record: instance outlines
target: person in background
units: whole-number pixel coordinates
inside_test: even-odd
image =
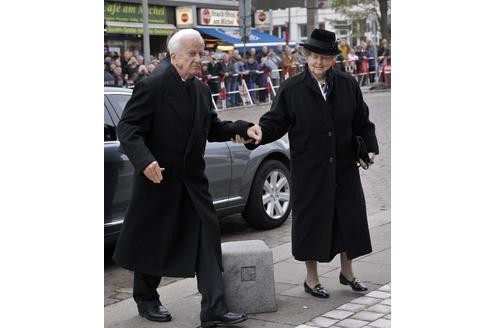
[[[104,86],[115,86],[115,77],[112,73],[109,65],[106,64],[108,63],[105,63],[104,68]]]
[[[225,80],[225,85],[227,93],[227,106],[232,107],[237,106],[237,98],[236,91],[238,91],[238,76],[236,76],[234,68],[235,63],[233,59],[233,54],[225,54],[224,60],[226,67],[226,72],[228,73],[228,77]]]
[[[121,57],[121,61],[122,73],[125,77],[125,75],[129,75],[128,68],[127,66],[130,60],[131,56],[131,51],[125,49],[124,54],[122,59]]]
[[[209,67],[208,62],[205,61],[201,63],[201,68],[199,72],[198,72],[196,76],[201,79],[204,84],[208,86],[208,82],[212,75],[211,74],[209,71]]]
[[[222,52],[216,54],[216,56],[218,60],[215,65],[214,70],[219,78],[215,80],[219,81],[218,82],[218,92],[220,92],[221,88],[221,79],[224,78],[225,91],[227,92],[226,86],[230,75],[227,69],[227,66],[225,60],[226,54]],[[220,97],[218,97],[219,102],[221,101]]]
[[[296,48],[297,52],[297,56],[299,63],[299,67],[301,68],[301,72],[304,68],[305,63],[306,65],[307,60],[303,50],[303,47],[298,45]]]
[[[281,60],[281,58],[276,55],[274,51],[270,50],[267,57],[267,65],[270,67],[271,71],[271,79],[274,86],[278,86],[280,82],[280,71],[279,67]]]
[[[350,51],[348,55],[348,61],[347,72],[349,72],[351,74],[356,74],[357,72],[357,64],[359,60],[359,58],[356,54],[354,48],[350,48]]]
[[[147,70],[145,65],[143,64],[139,66],[138,69],[137,75],[135,79],[135,83],[137,83],[141,81],[147,77],[148,77],[149,74]]]
[[[259,65],[256,61],[255,57],[251,55],[248,59],[247,63],[245,66],[246,70],[250,72],[246,80],[246,82],[248,89],[253,91],[249,91],[253,103],[257,102],[257,96],[256,98],[257,93],[256,90],[251,90],[256,88],[256,82],[258,77]]]
[[[375,82],[376,70],[377,64],[376,66],[377,60],[376,51],[373,46],[373,42],[371,40],[367,40],[366,45],[366,47],[363,54],[364,54],[364,58],[368,61],[369,75],[370,83],[374,83]]]
[[[242,88],[242,79],[246,80],[248,77],[250,72],[246,68],[244,62],[242,58],[236,62],[233,68],[236,75],[237,73],[238,79],[237,77],[238,85],[239,92]],[[242,105],[244,102],[240,93],[237,93],[237,105]]]
[[[261,63],[261,60],[263,57],[267,57],[268,53],[268,47],[266,46],[262,46],[261,51],[256,54],[256,61],[259,63]]]
[[[299,62],[297,58],[290,47],[286,47],[284,55],[281,62],[282,73],[282,77],[284,80],[293,76],[297,74],[298,70]]]
[[[217,54],[215,54],[212,50],[210,53],[211,62],[210,60],[209,65],[209,69],[208,69],[211,75],[211,76],[208,81],[208,86],[209,86],[214,98],[214,102],[218,104],[219,96],[218,94],[220,89],[220,76],[219,67],[217,64],[220,60],[220,59]]]
[[[391,54],[387,39],[382,39],[380,48],[378,50],[377,54],[378,72],[378,76],[380,76],[380,81],[384,82],[383,69],[384,66],[389,64],[390,62],[390,58]]]
[[[270,67],[267,63],[267,57],[263,57],[262,59],[261,57],[261,62],[258,67],[258,72],[257,83],[259,88],[264,88],[261,90],[259,90],[259,103],[263,103],[267,101],[267,92],[266,88],[267,84],[267,79],[271,71]]]
[[[115,81],[114,86],[117,87],[124,87],[126,83],[122,74],[122,68],[120,67],[115,67],[113,70],[114,79]]]
[[[276,55],[281,59],[283,58],[284,54],[285,53],[283,49],[283,45],[282,44],[278,44],[274,52],[275,52],[275,56]]]
[[[150,63],[150,65],[149,63],[147,67],[146,67],[149,74],[150,76],[156,68],[156,64],[152,63]]]
[[[247,53],[247,58],[252,57],[254,57],[256,60],[256,57],[257,53],[255,48],[250,48],[248,55]]]

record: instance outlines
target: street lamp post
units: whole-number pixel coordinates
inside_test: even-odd
[[[148,4],[148,0],[142,0],[143,14],[143,46],[144,62],[147,66],[150,62],[150,48],[149,31]]]

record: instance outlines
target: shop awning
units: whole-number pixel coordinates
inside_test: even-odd
[[[232,45],[236,48],[242,48],[245,46],[242,42],[239,28],[210,27],[199,26],[197,27],[193,27],[201,33],[205,34],[224,41],[227,43]],[[253,28],[249,37],[249,42],[245,44],[246,48],[250,47],[258,48],[264,46],[270,47],[274,47],[280,44],[284,45],[286,44],[284,39],[261,32]],[[289,43],[290,46],[294,46],[297,42],[291,41]]]
[[[111,21],[106,21],[106,32],[113,34],[143,34],[143,25],[142,23]],[[149,23],[149,31],[150,35],[168,35],[172,33],[176,28],[173,24],[159,24]]]

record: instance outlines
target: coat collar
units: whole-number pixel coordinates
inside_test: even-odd
[[[328,85],[328,89],[325,104],[325,106],[318,106],[318,107],[323,118],[323,122],[330,128],[332,128],[331,105],[331,94],[333,89],[334,81],[334,74],[335,74],[333,69],[329,69],[326,73],[326,82]],[[304,78],[304,82],[308,88],[317,94],[319,98],[323,99],[318,83],[311,73],[309,69],[307,62],[305,65]]]
[[[171,107],[177,114],[181,119],[185,127],[191,120],[191,111],[188,110],[189,104],[187,100],[188,98],[186,90],[186,83],[193,83],[192,79],[184,82],[180,77],[177,71],[173,65],[169,65],[166,69],[164,73],[164,82],[165,86],[164,97]]]
[[[206,105],[202,103],[202,95],[200,83],[203,83],[194,77],[191,81],[190,87],[194,89],[194,99],[195,97],[193,112],[194,110],[194,117],[193,121],[192,132],[189,139],[187,144],[185,153],[188,154],[199,136],[203,131],[202,122],[204,122],[204,116],[207,104]]]

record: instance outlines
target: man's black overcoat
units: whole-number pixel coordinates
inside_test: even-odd
[[[371,247],[364,196],[351,140],[353,135],[361,135],[365,141],[369,151],[378,154],[378,147],[374,125],[369,119],[369,110],[363,99],[358,83],[351,75],[333,70],[327,71],[328,94],[326,102],[318,85],[306,66],[306,70],[283,83],[269,111],[260,118],[260,125],[262,129],[262,143],[268,143],[281,137],[288,132],[291,158],[291,195],[293,224],[292,233],[292,249],[295,259],[302,260],[330,261],[338,252],[346,250],[349,260],[371,252]],[[255,148],[249,144],[245,146],[250,149]]]
[[[238,134],[246,137],[248,122],[240,121],[234,122],[220,121],[212,108],[211,95],[208,87],[195,78],[186,82],[182,81],[175,68],[171,64],[163,73],[152,76],[135,85],[132,96],[126,106],[117,129],[122,151],[128,156],[135,169],[133,192],[114,255],[114,261],[123,267],[133,271],[159,276],[193,277],[195,272],[196,258],[200,229],[204,229],[221,268],[220,233],[216,214],[208,188],[208,181],[204,173],[205,169],[204,153],[206,141],[226,141]],[[155,159],[165,169],[163,181],[159,184],[154,183],[144,176],[143,169]]]

